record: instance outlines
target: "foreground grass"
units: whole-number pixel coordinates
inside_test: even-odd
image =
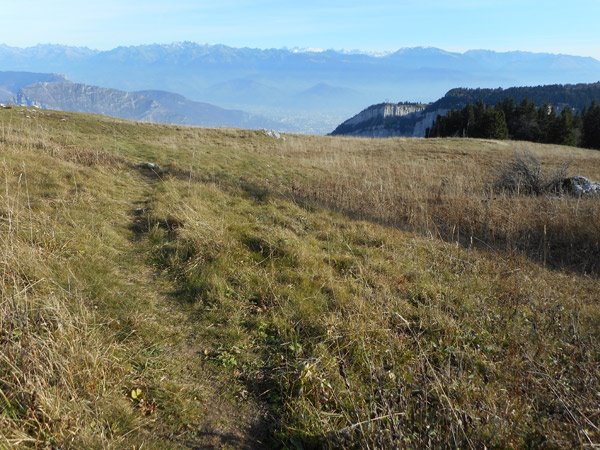
[[[235,404],[235,387],[228,388],[227,375],[213,381],[198,365],[192,327],[182,326],[187,316],[164,300],[173,287],[155,279],[152,268],[146,265],[147,256],[132,231],[136,210],[143,207],[149,193],[146,179],[112,147],[114,140],[100,141],[107,128],[120,132],[114,123],[101,124],[94,135],[85,119],[65,127],[59,116],[48,116],[33,123],[17,113],[4,117],[1,170],[3,183],[1,198],[2,223],[2,274],[0,312],[0,447],[21,445],[80,448],[133,447],[171,448],[225,442],[237,447],[251,424],[242,417],[253,407]],[[123,142],[126,152],[143,152],[142,146]],[[47,125],[58,127],[47,132]]]
[[[510,157],[513,149],[482,141],[376,141],[299,137],[278,141],[254,132],[203,130],[132,124],[85,116],[17,111],[1,112],[5,188],[2,197],[3,276],[0,315],[2,355],[0,362],[0,439],[11,445],[82,447],[246,445],[360,447],[571,447],[599,443],[598,394],[600,314],[598,278],[584,273],[594,270],[598,202],[486,197],[486,184],[496,162]],[[567,154],[584,175],[600,178],[600,154],[530,145],[531,150],[552,166]],[[576,262],[568,251],[584,242],[590,250]],[[546,230],[542,248],[524,238],[536,236],[540,225]],[[149,159],[164,168],[157,172],[136,167]],[[564,228],[573,213],[579,228]],[[470,243],[484,241],[486,251]]]

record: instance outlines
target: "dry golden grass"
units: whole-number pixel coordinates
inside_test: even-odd
[[[185,224],[176,241],[159,248],[159,260],[180,282],[182,297],[201,308],[210,308],[208,323],[220,323],[214,353],[218,361],[234,364],[249,348],[267,355],[258,362],[246,362],[250,385],[267,376],[268,393],[276,389],[274,415],[283,442],[325,445],[504,447],[589,445],[598,441],[597,352],[593,347],[598,331],[598,282],[594,274],[598,266],[598,199],[505,196],[491,192],[498,166],[513,157],[515,150],[532,152],[551,168],[571,159],[573,172],[600,179],[600,152],[537,145],[474,140],[365,140],[287,136],[285,141],[274,141],[253,132],[186,131],[191,140],[163,158],[172,170],[164,179],[166,194],[155,206],[158,217],[176,216]],[[434,238],[407,242],[395,228]],[[341,212],[342,216],[319,216],[321,208]],[[252,370],[253,364],[268,368],[259,376]],[[440,244],[438,237],[471,251]],[[178,138],[167,134],[161,144]]]
[[[467,140],[376,140],[294,136],[278,141],[259,132],[198,129],[137,124],[90,116],[17,109],[0,112],[0,176],[0,263],[0,446],[83,448],[247,446],[402,448],[464,448],[585,447],[600,443],[599,372],[600,304],[598,271],[599,201],[554,197],[512,197],[491,192],[496,168],[518,151],[530,151],[550,168],[572,159],[572,172],[600,180],[600,152],[520,143]],[[157,173],[138,168],[146,160],[162,166]],[[130,393],[139,387],[141,400]]]
[[[233,409],[227,397],[235,395],[228,386],[216,392],[218,384],[206,382],[207,374],[190,360],[198,349],[190,335],[190,327],[181,326],[186,313],[170,307],[167,297],[172,286],[155,281],[151,267],[146,266],[144,250],[132,241],[133,210],[143,206],[149,194],[145,178],[135,169],[136,161],[118,152],[130,143],[115,141],[111,132],[120,133],[114,122],[96,118],[68,116],[68,122],[60,121],[64,114],[39,112],[35,119],[26,117],[25,110],[15,110],[1,116],[0,149],[0,265],[0,447],[71,448],[131,448],[135,447],[170,448],[216,444],[223,442],[240,443],[248,421],[243,415],[257,414],[250,404]],[[132,398],[132,389],[141,389],[140,398]]]
[[[32,148],[23,147],[23,140],[12,141],[4,135],[1,173],[4,191],[0,194],[1,229],[0,338],[2,349],[0,356],[0,396],[4,414],[0,415],[0,445],[74,445],[78,443],[102,443],[106,427],[101,416],[123,399],[115,380],[124,377],[124,367],[116,362],[119,346],[114,342],[104,339],[91,304],[69,260],[76,259],[74,253],[87,250],[80,240],[74,249],[68,241],[76,237],[89,239],[88,231],[71,216],[87,201],[83,185],[77,192],[77,169],[57,166],[57,161],[35,153]],[[80,227],[79,233],[73,233],[66,239],[64,233],[71,227]],[[69,176],[71,183],[65,182]]]
[[[354,218],[371,220],[470,246],[522,252],[553,267],[567,268],[584,272],[597,272],[600,268],[600,212],[597,199],[581,199],[553,196],[510,196],[492,191],[499,167],[514,156],[515,152],[529,152],[540,159],[547,168],[556,168],[566,161],[572,161],[570,172],[584,175],[592,179],[600,179],[600,153],[565,147],[542,146],[520,142],[513,143],[475,140],[388,140],[383,142],[375,140],[291,138],[272,153],[272,157],[288,160],[303,175],[275,181],[274,189],[298,201],[306,201],[336,209]],[[264,186],[264,180],[257,178],[256,183]]]

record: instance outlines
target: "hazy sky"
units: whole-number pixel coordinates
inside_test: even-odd
[[[186,41],[266,48],[294,47],[375,50],[385,51],[412,46],[434,46],[449,50],[483,49],[544,51],[600,57],[600,0],[385,0],[213,0],[209,1],[197,0],[2,0],[0,15],[0,43],[16,46],[30,46],[39,43],[55,43],[106,49],[121,45]]]

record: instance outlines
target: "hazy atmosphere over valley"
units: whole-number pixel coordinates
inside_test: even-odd
[[[598,1],[458,0],[302,1],[92,0],[22,1],[3,4],[0,16],[0,383],[0,449],[27,448],[297,448],[597,448],[600,444],[600,33]]]

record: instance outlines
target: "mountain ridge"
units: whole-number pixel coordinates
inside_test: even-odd
[[[55,45],[41,45],[25,48],[0,46],[0,68],[38,72],[58,72],[77,82],[127,91],[164,90],[182,95],[194,101],[213,103],[228,109],[240,109],[288,123],[295,121],[304,132],[327,133],[353,112],[367,104],[381,103],[392,92],[400,99],[412,98],[420,102],[434,101],[455,86],[491,88],[501,86],[588,82],[596,81],[600,72],[600,61],[590,57],[516,51],[504,52],[473,50],[462,52],[451,52],[433,47],[410,47],[375,55],[371,52],[280,48],[262,49],[181,42],[180,43],[121,46],[113,49],[103,50]],[[301,93],[320,83],[353,90],[355,95],[317,98],[310,102],[303,102]],[[234,80],[245,79],[250,83],[242,96],[236,89]],[[283,95],[270,99],[268,91],[280,91]],[[215,90],[211,87],[221,84],[221,89]],[[316,127],[308,122],[318,122]]]
[[[225,109],[208,103],[192,101],[178,94],[165,91],[151,90],[131,92],[73,82],[60,75],[23,72],[0,72],[0,100],[4,102],[50,109],[75,112],[93,113],[137,121],[209,127],[229,127],[254,129],[271,128],[283,131],[293,130],[293,126],[276,122],[268,118],[238,110]]]
[[[239,47],[223,44],[201,43],[190,41],[176,41],[169,43],[155,43],[132,45],[121,45],[108,49],[101,49],[84,46],[78,46],[55,43],[40,43],[35,45],[22,47],[0,43],[0,50],[8,49],[14,51],[37,51],[45,49],[59,50],[90,54],[109,53],[126,50],[157,49],[174,49],[178,50],[201,49],[214,49],[240,51],[244,52],[251,51],[270,53],[279,52],[293,54],[333,54],[365,56],[375,58],[382,58],[414,52],[424,51],[426,52],[460,56],[478,54],[511,55],[566,56],[581,59],[591,60],[600,63],[600,59],[589,56],[575,55],[559,52],[540,52],[525,50],[511,50],[499,51],[481,48],[470,49],[463,51],[451,51],[433,46],[415,46],[401,47],[395,50],[380,52],[357,49],[341,49],[329,48],[325,49],[276,47],[265,48],[245,46]]]
[[[491,106],[508,97],[517,104],[526,99],[531,101],[539,107],[545,104],[552,106],[560,110],[567,106],[579,112],[594,100],[600,103],[600,82],[558,85],[560,84],[489,89],[481,88],[454,88],[448,91],[443,97],[427,105],[419,111],[414,111],[404,114],[392,114],[394,120],[386,120],[384,109],[394,104],[387,103],[372,105],[342,123],[335,128],[331,135],[346,135],[368,137],[391,137],[396,136],[425,137],[426,129],[431,126],[438,115],[445,115],[450,109],[460,109],[468,104],[479,101]]]

